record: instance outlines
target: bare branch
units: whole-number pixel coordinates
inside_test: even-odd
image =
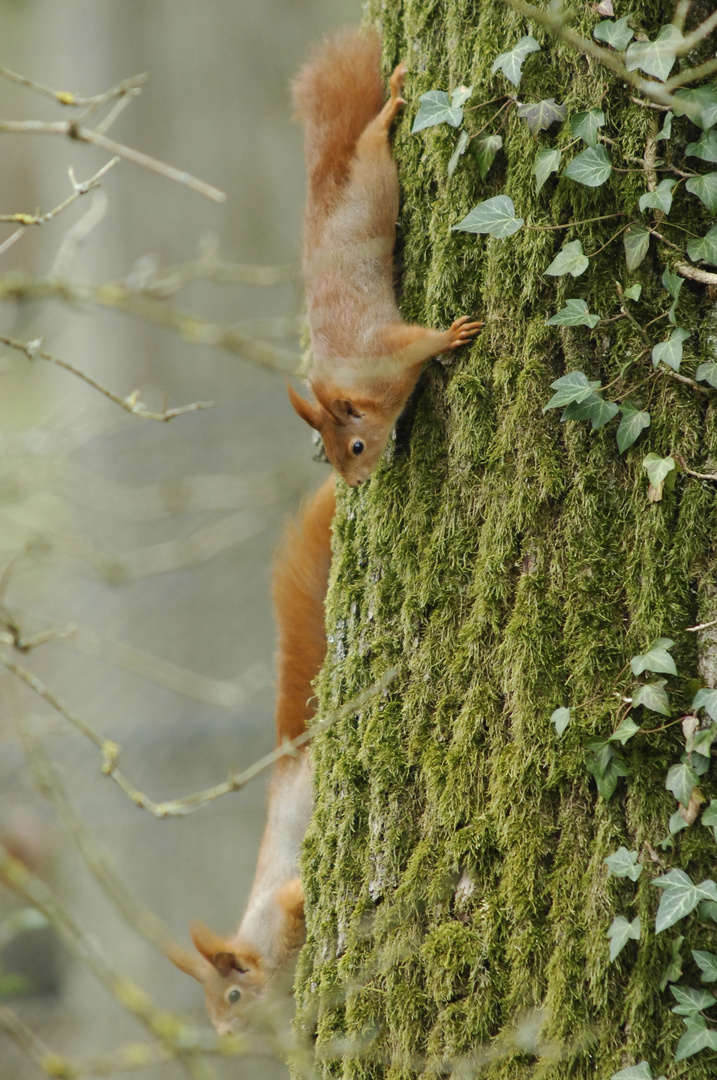
[[[80,97],[71,92],[53,90],[26,77],[11,71],[4,67],[0,67],[0,76],[32,90],[65,106],[83,107],[88,106],[100,106],[111,100],[124,96],[131,92],[137,92],[140,87],[150,79],[149,73],[138,74],[127,79],[99,95],[88,97]]]
[[[714,286],[717,285],[717,273],[706,271],[700,268],[692,266],[688,264],[681,263],[675,264],[674,268],[677,273],[686,278],[692,280],[705,284]]]
[[[0,343],[23,353],[31,360],[39,358],[58,366],[70,372],[126,411],[139,418],[162,422],[167,422],[180,415],[213,407],[213,402],[198,402],[157,413],[147,410],[138,399],[138,391],[135,391],[126,398],[122,398],[92,378],[66,362],[40,349],[38,341],[24,343],[14,339],[0,335]]]
[[[717,626],[717,619],[711,621],[699,624],[691,627],[687,627],[686,630],[690,632],[698,632],[712,627]]]
[[[77,122],[69,121],[48,122],[31,120],[24,121],[0,121],[0,131],[19,134],[53,134],[65,136],[77,141],[94,145],[115,155],[139,165],[187,187],[219,203],[226,201],[225,193],[188,173],[166,164],[142,152],[110,139],[98,130],[81,126]]]
[[[54,209],[43,214],[16,213],[9,215],[0,215],[0,222],[18,223],[23,226],[36,225],[42,225],[51,220],[75,202],[80,196],[85,194],[97,186],[102,178],[120,159],[116,156],[108,162],[92,177],[88,180],[83,182],[77,182],[72,169],[69,170],[70,180],[74,189],[72,194]]]
[[[677,453],[673,453],[673,457],[685,474],[694,478],[707,481],[717,481],[717,473],[700,473],[688,468],[683,457]]]
[[[102,772],[111,778],[137,807],[146,810],[157,818],[183,817],[207,805],[220,797],[243,787],[258,775],[285,756],[293,756],[299,748],[332,725],[361,708],[385,689],[397,676],[397,668],[390,669],[372,686],[292,740],[284,743],[242,772],[230,774],[227,780],[210,788],[173,800],[157,803],[134,787],[117,767],[121,751],[119,744],[101,736],[50,690],[31,672],[19,666],[6,655],[0,652],[0,663],[45,701],[100,750],[102,755]]]

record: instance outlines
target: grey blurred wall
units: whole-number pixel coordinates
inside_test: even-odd
[[[270,559],[284,519],[327,473],[311,461],[311,439],[288,405],[282,376],[120,314],[53,303],[0,306],[0,330],[26,340],[42,336],[44,347],[126,395],[136,387],[151,407],[214,399],[217,407],[159,425],[129,417],[64,372],[4,352],[0,358],[0,568],[28,542],[32,546],[8,585],[7,606],[32,630],[73,623],[82,630],[42,647],[23,660],[102,733],[123,745],[122,767],[137,786],[159,801],[222,780],[229,768],[247,765],[272,746],[274,632],[270,608]],[[291,121],[287,85],[313,42],[329,29],[361,18],[358,0],[230,2],[222,0],[0,0],[0,63],[57,89],[92,95],[139,71],[151,71],[152,79],[111,130],[111,136],[205,179],[228,193],[222,206],[124,161],[106,177],[107,213],[70,265],[69,278],[95,282],[124,279],[146,255],[160,266],[194,260],[202,237],[215,234],[225,260],[273,265],[299,259],[303,178],[300,129]],[[28,776],[16,731],[18,716],[31,717],[83,816],[111,852],[115,866],[136,895],[161,914],[186,943],[188,920],[199,916],[219,930],[234,928],[247,895],[263,823],[266,785],[260,782],[182,821],[157,821],[138,810],[101,774],[98,752],[7,675],[0,675],[0,830],[39,836],[46,873],[78,919],[161,1005],[204,1021],[201,991],[128,929],[91,879]],[[145,1034],[62,948],[57,954],[58,993],[33,994],[12,1004],[52,1048],[78,1056],[104,1052]],[[68,195],[67,167],[85,180],[107,160],[107,154],[57,138],[0,134],[0,212],[47,210]],[[294,287],[241,287],[201,282],[170,301],[224,323],[300,311]],[[117,651],[117,641],[223,684],[236,679],[235,703],[225,708],[168,689],[90,654]],[[90,195],[0,256],[0,277],[15,269],[37,276],[49,273],[66,232],[89,209]],[[134,554],[215,527],[219,552],[176,571],[142,577],[142,561]],[[57,105],[0,78],[0,119],[65,119]],[[224,495],[193,511],[176,486],[183,478],[209,476]],[[0,1080],[39,1076],[0,1035]],[[283,1076],[282,1068],[263,1061],[224,1064],[225,1076]],[[133,1074],[180,1076],[176,1065]],[[3,893],[1,912],[13,902]]]

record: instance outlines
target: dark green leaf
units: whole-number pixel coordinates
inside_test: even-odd
[[[678,1043],[675,1055],[675,1061],[678,1062],[692,1056],[704,1049],[717,1050],[717,1031],[708,1028],[704,1017],[698,1014],[685,1019],[685,1031]]]
[[[685,150],[685,155],[698,158],[710,163],[717,163],[717,131],[711,130],[703,133],[698,142],[688,144]]]
[[[662,128],[656,137],[656,141],[667,140],[671,139],[672,129],[672,120],[674,115],[672,111],[669,111],[665,114]]]
[[[604,112],[599,108],[595,107],[588,111],[579,113],[573,116],[570,121],[571,133],[574,138],[582,138],[589,147],[595,148],[597,144],[597,134],[599,129],[605,125],[605,119]]]
[[[458,163],[459,158],[464,154],[469,141],[469,137],[465,131],[461,131],[455,150],[449,161],[447,168],[448,177],[452,176]]]
[[[699,365],[696,372],[695,377],[698,381],[706,381],[713,387],[717,389],[717,362],[704,362]]]
[[[582,299],[567,299],[564,308],[546,321],[547,325],[577,326],[583,325],[593,328],[600,320],[600,315],[590,314],[586,302]]]
[[[692,704],[693,709],[704,708],[712,720],[717,721],[717,689],[701,688],[694,697]]]
[[[562,123],[566,116],[566,106],[556,104],[554,97],[535,103],[518,104],[516,111],[518,117],[525,120],[530,130],[534,134],[547,129],[553,124],[558,122]]]
[[[667,716],[671,715],[668,696],[664,688],[665,680],[658,680],[652,683],[640,686],[633,695],[632,700],[633,707],[642,706],[660,714]]]
[[[681,947],[685,940],[683,935],[679,935],[671,941],[669,957],[668,961],[663,971],[660,982],[660,989],[662,993],[669,983],[677,982],[682,977],[682,968]]]
[[[607,857],[604,861],[608,867],[608,876],[614,876],[620,878],[626,877],[633,881],[637,881],[641,875],[643,869],[642,865],[637,862],[638,854],[636,850],[630,851],[622,845],[613,855]]]
[[[536,180],[536,193],[540,192],[550,174],[558,171],[560,165],[561,153],[559,149],[544,149],[537,152],[535,160],[533,170]]]
[[[709,879],[696,886],[686,873],[676,868],[662,877],[654,879],[652,884],[663,889],[655,923],[655,932],[659,933],[673,925],[691,913],[703,899],[717,900],[717,886]]]
[[[636,733],[640,731],[639,727],[630,716],[626,716],[615,731],[609,736],[609,741],[618,741],[624,746]]]
[[[640,940],[641,934],[641,922],[639,916],[630,922],[622,916],[616,916],[607,932],[607,936],[610,940],[610,946],[609,953],[611,962],[615,960],[629,940]]]
[[[474,151],[480,176],[484,182],[487,177],[488,173],[498,152],[504,144],[501,135],[493,135],[475,140],[474,145]]]
[[[689,827],[685,819],[678,808],[670,817],[668,825],[668,830],[671,836]]]
[[[673,107],[676,115],[688,115],[693,123],[707,131],[717,122],[717,87],[710,83],[693,89],[678,89],[674,94],[679,103]]]
[[[594,37],[598,40],[604,42],[620,52],[626,49],[634,35],[634,31],[627,27],[627,21],[632,16],[628,15],[615,21],[607,20],[600,22],[593,31]]]
[[[491,71],[494,75],[499,69],[510,82],[517,87],[520,83],[522,75],[522,65],[528,55],[533,52],[540,51],[539,43],[531,36],[524,36],[511,51],[500,54],[493,63]]]
[[[671,985],[670,989],[677,1002],[671,1011],[678,1015],[686,1016],[695,1014],[709,1008],[715,1004],[715,999],[711,992],[705,989]]]
[[[633,224],[626,231],[623,239],[625,250],[627,266],[628,270],[633,270],[637,268],[643,260],[648,252],[650,240],[650,234],[648,230],[642,226]]]
[[[575,277],[579,276],[588,268],[589,260],[584,254],[581,240],[576,240],[564,244],[562,248],[545,272],[547,275],[559,277],[568,273]]]
[[[677,675],[676,665],[668,650],[674,646],[675,642],[668,638],[659,638],[654,641],[645,653],[632,657],[630,663],[633,674],[637,676],[647,670],[656,673],[662,672]]]
[[[717,172],[711,172],[688,180],[685,185],[687,191],[696,195],[711,212],[717,212]]]
[[[662,361],[675,371],[679,371],[683,352],[682,343],[691,337],[690,333],[680,328],[675,328],[667,340],[656,345],[652,351],[652,358],[653,366],[657,367]]]
[[[599,406],[601,399],[597,394],[592,393],[582,401],[569,403],[560,418],[561,422],[569,421],[581,421],[590,420],[596,407]]]
[[[446,92],[438,90],[431,90],[420,96],[420,107],[413,124],[411,131],[415,133],[424,129],[446,123],[454,127],[460,126],[463,116],[463,111],[461,107],[453,108]]]
[[[590,147],[573,158],[563,171],[563,175],[586,186],[593,187],[598,187],[605,183],[611,174],[612,167],[609,157],[604,147],[601,145],[596,147]]]
[[[669,214],[672,204],[672,190],[678,182],[669,178],[661,181],[654,191],[649,191],[641,196],[639,200],[639,208],[641,212],[648,208],[654,208],[660,210],[666,214]]]
[[[675,797],[682,806],[687,807],[694,788],[698,785],[699,779],[696,773],[688,764],[682,763],[671,766],[668,772],[665,786]]]
[[[704,983],[712,983],[717,981],[717,955],[708,951],[692,950],[692,955],[696,963],[702,972],[700,980]]]
[[[676,56],[676,50],[683,40],[682,35],[672,23],[662,26],[654,42],[634,42],[629,46],[625,55],[625,62],[628,72],[638,68],[650,75],[654,76],[662,81],[666,80],[674,64]]]
[[[624,402],[621,406],[622,417],[617,430],[617,442],[620,453],[624,453],[636,440],[644,429],[650,426],[651,419],[649,411],[640,411],[628,402]]]
[[[717,265],[717,225],[713,225],[704,237],[696,240],[690,240],[687,245],[687,251],[690,258],[694,261],[703,260],[713,265]]]
[[[599,382],[590,382],[582,371],[573,371],[553,382],[550,387],[557,391],[543,409],[543,413],[550,409],[562,407],[572,402],[580,402],[589,396],[595,388],[599,387]]]
[[[708,728],[698,730],[694,735],[692,742],[692,753],[710,759],[712,744],[717,734],[717,724],[712,723]]]
[[[463,220],[453,227],[452,231],[466,231],[476,233],[489,234],[498,238],[503,238],[511,235],[520,229],[524,223],[524,219],[516,217],[514,205],[511,199],[504,195],[499,195],[477,205]]]
[[[619,407],[616,403],[604,400],[603,398],[598,398],[596,403],[592,405],[589,416],[593,429],[598,429],[602,427],[617,415],[619,411]]]

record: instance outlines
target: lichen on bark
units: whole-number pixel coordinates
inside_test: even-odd
[[[682,751],[679,728],[635,738],[624,748],[629,774],[606,802],[586,769],[586,739],[615,729],[626,662],[660,635],[673,637],[680,678],[670,683],[675,717],[689,706],[690,680],[698,677],[698,642],[685,628],[710,615],[697,602],[714,596],[715,485],[681,477],[660,503],[647,502],[644,454],[679,452],[697,469],[717,456],[716,400],[665,376],[645,383],[653,369],[643,338],[628,319],[568,330],[544,325],[570,296],[607,318],[619,312],[615,282],[643,284],[639,321],[647,324],[670,306],[660,278],[672,252],[654,241],[645,263],[627,273],[617,218],[562,230],[524,229],[505,241],[449,231],[477,202],[505,192],[528,223],[554,225],[622,212],[637,220],[636,201],[646,188],[645,172],[635,165],[594,190],[552,176],[537,197],[532,169],[537,148],[570,143],[569,125],[535,137],[511,107],[503,129],[504,148],[484,183],[469,152],[450,179],[445,172],[457,134],[446,126],[410,135],[419,94],[474,83],[471,106],[513,89],[490,65],[529,31],[542,47],[525,62],[520,101],[554,97],[571,115],[600,104],[617,157],[640,159],[661,118],[600,65],[571,50],[500,2],[371,0],[367,17],[382,31],[385,70],[408,58],[407,106],[394,134],[402,193],[399,228],[401,308],[407,319],[443,327],[458,315],[478,313],[488,323],[480,338],[446,365],[428,364],[383,465],[361,489],[340,488],[327,612],[330,651],[319,682],[321,713],[350,698],[395,663],[401,674],[379,701],[315,739],[316,806],[303,854],[308,936],[297,971],[297,1028],[315,1048],[319,1076],[407,1079],[418,1074],[596,1078],[646,1058],[657,1077],[672,1060],[682,1026],[660,984],[674,938],[683,933],[686,966],[690,947],[716,948],[717,935],[694,920],[655,936],[655,865],[636,884],[607,877],[603,859],[622,843],[643,853],[664,838],[675,803],[664,777]],[[640,352],[631,372],[635,405],[651,408],[652,426],[621,456],[612,424],[598,430],[542,412],[553,380],[577,368],[606,385]],[[714,861],[714,837],[697,823],[658,856],[703,880]],[[710,304],[704,286],[686,280],[680,298],[680,324],[691,330],[693,355],[699,358]],[[579,280],[546,278],[545,269],[565,241],[580,238],[587,254],[608,245]],[[642,917],[643,935],[610,964],[606,931],[615,914]],[[672,5],[642,0],[630,8],[651,39],[672,14]],[[701,235],[711,223],[704,206],[681,197],[669,219]],[[548,721],[554,708],[584,703],[561,738]],[[589,37],[598,18],[588,5],[571,5],[575,26]],[[468,114],[468,132],[477,131],[500,104]],[[696,1056],[689,1076],[706,1080],[715,1064]],[[637,713],[645,728],[661,727],[659,717]],[[717,797],[713,782],[705,777],[704,796]]]

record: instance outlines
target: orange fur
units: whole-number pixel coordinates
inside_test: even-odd
[[[235,934],[224,939],[197,921],[189,928],[197,953],[190,953],[171,942],[165,950],[170,960],[180,969],[203,984],[209,1016],[220,1035],[238,1030],[246,1016],[247,1006],[267,992],[295,956],[304,939],[303,892],[296,861],[311,806],[310,775],[306,750],[302,748],[295,756],[282,758],[276,765],[270,791],[268,817],[247,909]],[[301,511],[296,522],[289,525],[274,563],[274,603],[278,629],[278,691],[275,720],[278,745],[302,733],[315,710],[312,685],[325,656],[324,602],[331,559],[330,534],[335,507],[335,478],[331,476]]]
[[[400,97],[407,68],[400,63],[392,73],[390,98],[384,105],[380,71],[380,40],[375,32],[344,31],[327,39],[300,73],[292,87],[297,113],[304,122],[308,191],[305,215],[304,268],[313,359],[307,382],[317,401],[314,405],[290,390],[290,398],[297,413],[321,434],[327,456],[350,486],[363,482],[376,466],[426,359],[470,341],[482,324],[461,317],[445,332],[403,323],[395,298],[393,256],[399,192],[397,170],[387,141],[392,121],[405,101]]]

